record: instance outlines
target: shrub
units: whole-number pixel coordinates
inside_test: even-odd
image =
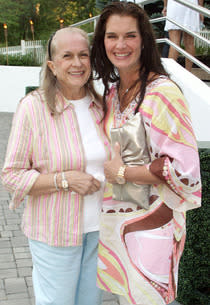
[[[8,65],[13,66],[40,66],[40,64],[35,59],[33,54],[28,54],[24,55],[8,55]],[[2,54],[0,54],[0,65],[7,65],[7,56]]]
[[[37,86],[29,86],[25,87],[25,94],[27,94],[34,90],[35,90],[39,87]]]
[[[209,206],[210,200],[210,149],[199,149],[201,167],[202,189],[202,207],[198,209],[192,210],[187,212],[187,236],[184,253],[181,259],[179,275],[178,296],[177,300],[184,305],[210,305],[210,283],[209,270],[210,262],[209,258],[210,250],[210,236],[209,232],[210,224],[210,210]]]

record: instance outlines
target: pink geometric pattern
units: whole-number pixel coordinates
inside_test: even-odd
[[[149,210],[137,209],[134,203],[114,201],[104,201],[103,210],[101,218],[101,227],[99,251],[98,276],[98,284],[100,288],[120,295],[124,295],[130,304],[161,305],[168,304],[174,300],[177,292],[178,272],[179,263],[184,247],[186,232],[186,211],[192,209],[200,207],[201,203],[201,186],[199,160],[196,141],[186,100],[177,86],[166,77],[160,77],[147,87],[145,98],[139,110],[143,118],[152,165],[153,161],[162,166],[161,170],[163,183],[158,185],[151,185]],[[105,131],[110,138],[110,129],[113,125],[120,126],[133,114],[137,104],[134,100],[123,114],[119,113],[119,104],[116,85],[114,84],[107,99],[108,112],[105,121]],[[173,211],[173,217],[171,221],[161,227],[155,229],[130,232],[128,228],[133,224],[140,222],[144,219],[148,218],[164,204]]]

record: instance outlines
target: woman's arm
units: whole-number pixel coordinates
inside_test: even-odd
[[[124,175],[126,180],[126,181],[133,182],[139,184],[158,184],[164,182],[148,170],[147,166],[136,166],[134,167],[126,167]],[[116,143],[115,146],[115,150],[114,157],[109,161],[105,162],[104,167],[104,171],[106,178],[108,182],[113,184],[116,183],[116,179],[119,168],[123,165],[124,165],[123,161],[120,155],[120,147],[118,143]]]
[[[157,228],[167,223],[172,219],[173,215],[173,211],[169,208],[164,203],[158,207],[150,216],[145,219],[138,221],[126,226],[125,233],[142,230],[148,230],[152,229]],[[126,181],[134,182],[138,184],[156,184],[165,183],[165,181],[152,173],[149,169],[149,164],[145,166],[127,167],[126,168],[124,175]],[[112,183],[116,183],[116,177],[120,167],[124,165],[120,155],[120,147],[118,143],[115,146],[115,152],[114,156],[112,160],[105,163],[105,167],[104,171],[108,182]]]
[[[164,6],[162,12],[163,16],[166,16],[167,12],[167,0],[162,1],[164,2]]]
[[[34,132],[32,116],[32,112],[29,107],[32,97],[27,95],[19,104],[16,112],[14,116],[6,153],[6,157],[1,175],[2,183],[12,194],[12,200],[14,208],[18,207],[27,195],[36,196],[52,193],[56,191],[54,173],[48,173],[46,174],[40,173],[38,169],[33,167],[34,151]],[[71,190],[76,192],[82,195],[91,194],[100,188],[100,182],[90,175],[79,171],[70,171],[66,172],[66,179],[67,179]],[[56,182],[61,190],[61,173],[58,172]]]
[[[201,206],[201,186],[199,158],[196,139],[193,129],[188,105],[182,93],[176,85],[170,81],[166,81],[163,86],[158,86],[144,98],[140,111],[144,118],[146,132],[148,139],[148,146],[151,156],[151,163],[149,168],[150,172],[164,182],[158,185],[158,191],[161,195],[162,200],[172,209],[182,212]]]
[[[203,24],[204,20],[204,15],[202,14],[200,14],[200,20]],[[203,6],[204,0],[198,0],[198,4],[201,6]]]
[[[83,196],[86,195],[91,194],[99,190],[101,185],[100,186],[100,182],[91,175],[85,173],[81,171],[65,171],[65,178],[68,182],[70,192],[71,191],[73,191]],[[29,195],[34,196],[38,196],[51,193],[56,192],[59,190],[64,191],[62,187],[62,173],[60,172],[58,173],[40,174],[39,176],[33,185],[29,193]]]
[[[169,81],[163,85],[155,88],[155,90],[146,96],[140,109],[145,121],[145,128],[148,140],[148,147],[151,157],[151,163],[149,166],[131,167],[127,167],[125,171],[125,180],[142,184],[157,184],[158,190],[163,201],[170,208],[182,212],[199,207],[201,204],[201,185],[199,159],[196,140],[187,103],[183,95],[178,88],[173,82]],[[105,173],[107,180],[111,183],[116,183],[116,177],[120,167],[124,164],[119,154],[119,147],[112,160],[105,163]]]
[[[33,132],[30,121],[28,107],[28,101],[30,101],[31,96],[20,101],[16,112],[13,118],[12,125],[8,142],[6,155],[1,175],[2,183],[8,191],[12,193],[12,200],[14,208],[18,207],[25,197],[29,192],[34,183],[40,174],[36,169],[32,168],[33,140]]]

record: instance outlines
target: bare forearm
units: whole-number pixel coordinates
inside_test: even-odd
[[[163,181],[159,179],[156,175],[152,174],[146,167],[147,166],[138,166],[136,167],[127,167],[125,171],[125,177],[126,181],[133,182],[139,184],[158,184],[163,183]]]
[[[146,165],[142,166],[128,166],[125,168],[124,175],[125,180],[131,182],[139,184],[157,184],[162,183],[162,180],[148,169]],[[116,177],[117,177],[120,168],[125,165],[121,157],[120,152],[120,147],[118,143],[116,143],[114,149],[115,149],[114,153],[114,157],[112,160],[104,162],[104,171],[107,181],[112,184],[117,183]]]
[[[89,194],[91,194],[99,190],[101,185],[99,181],[93,177],[93,176],[81,171],[77,171],[72,170],[68,171],[65,171],[65,180],[67,180],[69,188],[68,189],[69,191],[73,191],[83,196]],[[60,171],[59,173],[41,174],[39,176],[35,182],[29,193],[29,195],[34,196],[38,196],[52,193],[60,190],[62,191],[64,190],[62,186],[62,174]]]
[[[166,16],[167,10],[167,0],[164,0],[164,6],[162,12],[163,16]]]

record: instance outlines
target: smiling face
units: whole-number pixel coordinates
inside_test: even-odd
[[[84,86],[87,82],[91,73],[88,42],[85,37],[81,34],[77,32],[72,32],[67,28],[57,32],[52,42],[54,50],[52,60],[48,62],[48,66],[56,77],[59,88],[64,95],[69,99],[79,99],[85,95],[85,90]]]
[[[141,53],[141,47],[142,41],[137,25],[137,20],[130,16],[112,15],[107,19],[104,41],[107,56],[113,65],[118,69],[119,73],[124,71],[129,72],[135,72],[139,69],[140,65],[140,61],[139,61]]]

